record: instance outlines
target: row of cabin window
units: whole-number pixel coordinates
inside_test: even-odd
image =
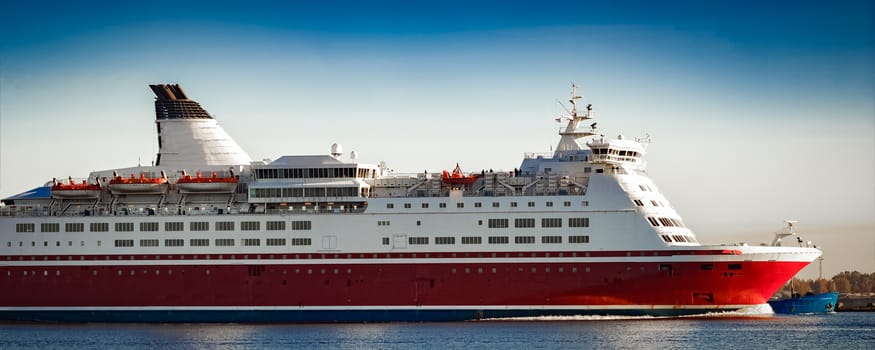
[[[665,206],[660,202],[661,201],[651,200],[650,201],[653,207],[660,207]],[[632,201],[637,205],[635,206],[643,207],[644,205],[643,201],[638,199]]]
[[[535,228],[535,218],[514,218],[514,228]],[[541,228],[562,228],[562,218],[541,218]],[[568,227],[589,227],[589,218],[582,217],[580,218],[568,218]],[[501,219],[488,219],[487,224],[489,228],[509,228],[509,219]]]
[[[561,244],[563,241],[563,236],[541,236],[541,244]],[[487,240],[489,244],[509,244],[510,240],[508,236],[488,236]],[[514,236],[514,244],[534,244],[536,240],[536,236]],[[408,245],[429,245],[430,237],[408,237]],[[589,235],[573,235],[568,237],[568,243],[577,243],[575,244],[589,243]],[[482,237],[478,236],[463,236],[460,243],[464,245],[471,244],[482,244]],[[451,245],[456,244],[456,237],[435,237],[434,244],[441,245]],[[383,245],[390,245],[390,237],[383,237],[382,241]]]
[[[314,274],[314,269],[305,269],[296,268],[293,273],[298,274],[305,273],[309,275]],[[37,276],[39,275],[37,270],[22,270],[22,276]],[[741,264],[728,264],[728,270],[741,270]],[[713,264],[701,264],[701,270],[714,270]],[[546,273],[550,273],[554,269],[550,267],[541,267],[542,271]],[[119,268],[116,273],[119,277],[125,275],[124,269]],[[476,267],[476,273],[480,274],[484,273],[484,267]],[[474,270],[470,267],[466,267],[461,270],[468,274]],[[328,274],[329,270],[323,268],[319,271],[322,276]],[[566,271],[565,267],[558,267],[555,272],[562,273]],[[137,275],[137,269],[131,269],[128,274],[132,276]],[[532,273],[538,273],[538,267],[532,267],[528,270]],[[578,267],[572,267],[568,270],[572,273],[578,273]],[[499,272],[498,268],[491,266],[491,273],[495,274]],[[340,269],[334,268],[332,274],[337,275],[341,274]],[[458,273],[458,268],[452,267],[449,271],[454,274]],[[212,271],[208,268],[204,270],[204,275],[210,275]],[[13,270],[6,270],[6,276],[13,276]],[[49,270],[43,270],[42,276],[50,276]],[[149,274],[151,270],[142,269],[140,274]],[[153,273],[157,276],[162,274],[161,270],[156,269]],[[94,269],[91,274],[98,277],[99,270]],[[584,267],[583,270],[588,273],[592,271],[590,267]],[[173,276],[173,269],[168,269],[166,274]],[[61,276],[61,270],[56,270],[54,276]],[[518,267],[516,272],[525,272],[523,267]],[[352,274],[352,269],[346,268],[346,274]],[[283,268],[282,273],[284,275],[288,274],[287,270]],[[642,272],[646,271],[644,266],[638,268]],[[632,271],[632,267],[627,266],[626,271]],[[186,270],[182,270],[183,275]]]
[[[308,246],[312,245],[312,238],[291,238],[289,242],[291,246]],[[185,246],[184,239],[164,239],[164,247],[181,247]],[[286,238],[266,238],[266,246],[285,246],[287,241]],[[210,246],[210,239],[189,239],[189,246],[198,247],[206,247]],[[159,247],[160,240],[156,239],[142,239],[138,241],[140,247]],[[235,246],[236,239],[215,239],[214,246]],[[134,247],[134,240],[130,239],[123,239],[114,241],[115,247]],[[260,239],[241,239],[241,246],[260,246]],[[42,246],[48,247],[50,242],[44,241]],[[7,241],[7,247],[12,247],[12,242]],[[18,241],[19,247],[23,247],[24,242]],[[85,247],[85,241],[80,241],[80,246]],[[56,246],[60,247],[62,242],[56,241]],[[36,242],[32,241],[31,246],[36,248]],[[68,246],[73,246],[73,241],[68,241]],[[101,241],[97,241],[96,245],[101,247]]]
[[[253,198],[279,198],[302,197],[356,197],[360,195],[360,187],[308,187],[306,188],[257,188],[253,189],[252,194]]]
[[[455,204],[457,208],[464,208],[466,203],[459,202]],[[404,203],[403,206],[406,210],[412,208],[412,203]],[[528,207],[535,207],[537,202],[531,201],[526,203]],[[500,202],[492,202],[492,208],[500,208]],[[386,205],[387,209],[393,209],[396,203],[387,203]],[[421,203],[421,208],[428,209],[430,205],[429,203]],[[564,201],[563,204],[564,207],[571,207],[571,201]],[[475,208],[482,208],[482,202],[475,202],[474,205]],[[553,207],[553,201],[544,202],[546,207]],[[438,204],[439,208],[446,208],[448,204],[443,202]],[[518,202],[510,202],[510,207],[518,207]],[[586,207],[588,206],[588,201],[581,201],[581,206]]]
[[[660,237],[667,243],[675,242],[684,243],[698,243],[696,239],[693,237],[685,235],[676,235],[678,234],[672,235],[664,234]]]
[[[259,231],[261,228],[261,221],[240,221],[240,227],[241,231]],[[287,225],[286,221],[266,221],[265,226],[267,231],[281,231],[286,230]],[[236,222],[232,221],[220,221],[215,223],[215,231],[235,231]],[[155,232],[159,231],[159,222],[141,222],[139,225],[139,232]],[[312,230],[312,223],[308,220],[302,221],[291,221],[290,226],[291,230]],[[184,222],[165,222],[164,230],[168,232],[175,232],[184,231]],[[201,221],[189,223],[189,231],[209,231],[209,222]],[[115,232],[133,232],[135,227],[134,223],[129,222],[125,223],[114,223]],[[40,232],[60,232],[60,223],[40,223]],[[64,223],[65,232],[84,232],[85,223]],[[109,232],[110,223],[90,223],[89,228],[91,232]],[[16,226],[16,232],[35,232],[35,224],[31,223],[18,223]]]
[[[291,238],[290,242],[292,246],[308,246],[312,245],[312,238]],[[164,247],[181,247],[185,246],[185,239],[164,239]],[[267,246],[286,246],[287,238],[267,238],[265,242]],[[189,239],[189,246],[196,247],[206,247],[210,246],[210,239]],[[159,247],[160,240],[156,239],[142,239],[138,241],[140,247]],[[261,246],[261,239],[255,238],[245,238],[240,240],[241,246]],[[224,247],[235,246],[236,239],[214,239],[214,245]],[[134,240],[128,239],[123,239],[114,241],[115,247],[134,247]]]
[[[679,219],[664,217],[647,217],[647,218],[651,225],[655,227],[659,226],[674,227],[685,227],[681,220]]]
[[[377,174],[374,169],[367,169],[351,167],[346,167],[342,168],[269,168],[255,169],[257,179],[307,178],[350,178],[357,177],[362,178],[369,177],[373,177]]]

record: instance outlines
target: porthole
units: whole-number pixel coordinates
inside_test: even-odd
[[[210,270],[208,269],[206,269],[205,272],[206,275],[210,275]]]

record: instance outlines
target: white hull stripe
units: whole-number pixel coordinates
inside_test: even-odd
[[[752,307],[760,304],[752,304],[748,305],[473,305],[442,305],[420,306],[413,305],[393,306],[260,306],[130,306],[108,307],[104,306],[64,307],[0,307],[0,312],[7,311],[18,311],[25,312],[48,311],[70,312],[75,311],[292,311],[296,310],[305,311],[364,311],[385,310],[389,311],[398,310],[652,310],[688,309],[701,310],[732,310]]]
[[[696,262],[809,262],[814,259],[814,255],[787,254],[782,256],[770,256],[708,255],[699,256],[689,255],[650,257],[585,257],[499,258],[409,258],[387,259],[258,259],[253,255],[253,259],[209,259],[153,260],[132,260],[124,259],[100,260],[0,260],[0,266],[129,266],[200,265],[347,265],[370,264],[386,265],[401,264],[493,264],[561,263],[673,263]],[[127,256],[116,256],[124,258]]]

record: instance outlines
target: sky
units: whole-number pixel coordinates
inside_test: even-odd
[[[149,164],[156,155],[153,96],[147,84],[180,83],[255,160],[295,154],[327,154],[333,142],[358,152],[361,163],[386,162],[398,172],[438,171],[460,165],[467,170],[518,168],[524,152],[547,152],[558,143],[556,117],[564,112],[556,100],[567,100],[572,82],[578,84],[585,103],[593,103],[599,126],[610,135],[651,136],[647,172],[703,243],[769,241],[786,219],[795,219],[801,234],[824,248],[823,274],[828,277],[845,270],[875,272],[875,4],[871,1],[611,1],[488,1],[232,2],[100,1],[47,3],[0,0],[0,198],[14,195],[56,178],[86,177],[90,171]],[[807,278],[818,276],[815,263],[800,274]]]

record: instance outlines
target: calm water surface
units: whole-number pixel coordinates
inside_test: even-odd
[[[0,324],[0,347],[7,349],[150,349],[159,350],[184,349],[491,349],[615,349],[636,348],[659,349],[875,349],[875,313],[838,313],[829,315],[754,317],[619,318],[609,317],[565,317],[448,323],[246,325],[242,324],[49,324]]]

